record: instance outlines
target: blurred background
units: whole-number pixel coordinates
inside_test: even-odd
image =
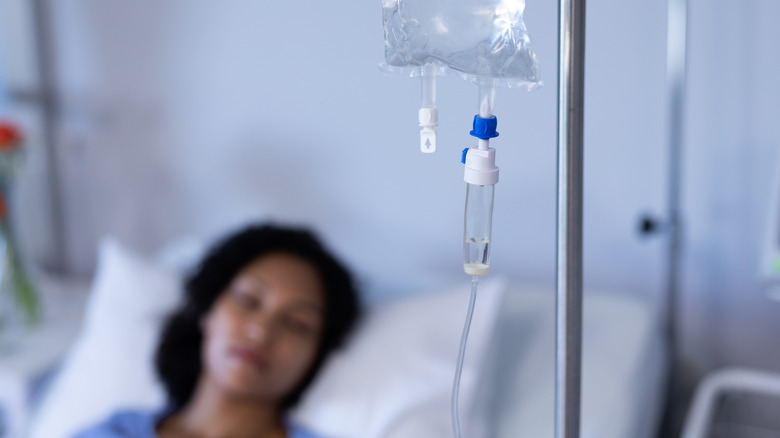
[[[111,235],[141,253],[152,254],[179,241],[209,242],[247,221],[268,219],[310,225],[358,274],[369,303],[465,278],[461,272],[464,189],[460,153],[475,142],[468,134],[477,106],[477,87],[452,76],[439,80],[439,151],[428,156],[418,149],[420,80],[381,74],[377,65],[384,58],[380,2],[309,2],[294,8],[289,2],[2,0],[0,7],[0,112],[23,127],[28,151],[14,191],[12,210],[22,249],[33,271],[66,278],[90,278],[96,266],[98,241]],[[690,0],[686,105],[683,119],[681,260],[678,267],[681,385],[691,389],[708,372],[731,365],[780,372],[780,303],[769,298],[766,257],[776,243],[780,135],[780,62],[775,46],[780,39],[780,2],[775,0],[717,1]],[[584,212],[584,289],[607,289],[641,297],[661,308],[669,270],[668,235],[664,233],[669,189],[669,107],[666,77],[667,3],[594,0],[587,3]],[[544,87],[532,92],[500,88],[495,101],[501,136],[493,142],[502,178],[496,189],[491,272],[514,281],[553,286],[555,269],[557,75],[557,2],[527,0],[525,18],[541,67]],[[640,222],[651,216],[659,231],[642,234]]]

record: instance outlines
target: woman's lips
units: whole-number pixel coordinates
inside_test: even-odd
[[[261,370],[267,367],[267,362],[263,355],[257,352],[250,349],[238,347],[231,349],[231,354],[235,357],[241,361]]]

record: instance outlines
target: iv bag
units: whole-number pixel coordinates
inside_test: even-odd
[[[383,0],[383,18],[385,42],[385,61],[380,65],[385,72],[421,77],[425,65],[433,66],[437,75],[442,75],[450,70],[479,85],[514,87],[532,89],[541,85],[537,62],[523,18],[525,0]]]

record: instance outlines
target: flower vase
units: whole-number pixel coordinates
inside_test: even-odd
[[[20,343],[25,332],[39,321],[39,312],[40,308],[36,291],[25,270],[19,256],[13,236],[6,221],[0,220],[0,261],[0,353],[15,349]]]
[[[17,169],[21,165],[22,139],[15,125],[0,121],[0,355],[5,351],[16,348],[21,342],[25,332],[40,320],[40,306],[38,294],[26,271],[20,254],[12,225],[9,200]]]

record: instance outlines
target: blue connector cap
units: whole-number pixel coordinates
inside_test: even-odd
[[[473,128],[469,135],[485,140],[499,136],[497,129],[497,118],[494,116],[490,118],[486,119],[479,117],[479,115],[474,115]]]
[[[470,148],[468,147],[466,147],[462,152],[462,156],[461,161],[464,165],[466,163],[466,159],[468,152]]]

